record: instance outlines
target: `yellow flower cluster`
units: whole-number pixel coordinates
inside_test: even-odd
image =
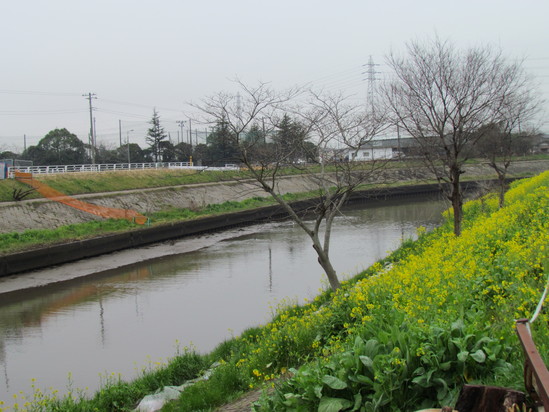
[[[516,184],[507,194],[505,207],[499,210],[496,199],[480,200],[466,204],[465,211],[466,224],[461,236],[457,237],[448,230],[439,230],[431,234],[421,248],[401,262],[394,262],[389,268],[376,263],[369,271],[369,275],[358,281],[348,281],[326,302],[325,294],[303,307],[293,306],[282,308],[273,322],[262,329],[248,360],[243,366],[258,368],[263,374],[276,372],[282,367],[295,365],[306,359],[326,357],[343,349],[345,338],[359,332],[363,325],[376,325],[391,313],[397,313],[418,325],[448,324],[466,312],[486,314],[485,319],[507,330],[512,330],[513,319],[527,317],[533,312],[542,292],[545,281],[544,267],[549,241],[549,171],[538,176]],[[268,364],[274,371],[263,370]]]
[[[256,329],[240,338],[239,351],[234,354],[234,365],[250,377],[249,387],[272,380],[289,369],[309,360],[329,361],[332,355],[344,352],[357,335],[367,340],[380,331],[388,330],[404,319],[421,329],[436,326],[444,326],[461,318],[478,318],[483,330],[486,323],[493,324],[498,337],[503,340],[506,333],[512,330],[513,319],[531,316],[543,291],[547,275],[549,232],[549,171],[534,178],[516,183],[507,193],[505,207],[498,209],[497,200],[489,198],[468,203],[464,207],[465,217],[463,233],[458,238],[448,228],[441,228],[432,233],[420,233],[421,239],[401,261],[392,261],[391,265],[377,263],[355,279],[345,281],[336,293],[326,292],[304,306],[286,302],[277,308],[275,319],[264,327]],[[403,353],[405,346],[395,347],[385,366],[393,370],[406,368],[406,358]],[[429,351],[420,344],[412,356],[422,357]],[[33,403],[47,402],[47,396],[36,391]],[[539,324],[548,324],[549,316],[542,313]],[[549,331],[542,342],[549,349]],[[164,362],[150,362],[150,368],[154,369]],[[16,406],[14,410],[26,410],[26,406]],[[117,376],[111,376],[109,380],[116,381]]]

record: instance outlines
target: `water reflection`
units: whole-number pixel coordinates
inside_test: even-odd
[[[148,355],[154,361],[174,355],[176,340],[185,346],[193,344],[199,351],[206,352],[223,340],[241,332],[246,328],[268,321],[277,302],[286,298],[298,300],[316,295],[325,282],[309,240],[300,229],[290,222],[279,222],[242,230],[233,230],[233,237],[195,252],[163,257],[69,281],[0,295],[0,399],[7,400],[12,392],[29,391],[31,377],[35,378],[40,386],[65,390],[68,375],[71,371],[74,387],[96,389],[100,381],[97,374],[115,372],[129,378],[135,376],[137,370],[146,365]],[[386,202],[348,211],[337,220],[332,237],[332,253],[334,265],[342,276],[356,273],[398,246],[403,238],[413,237],[418,225],[431,227],[438,223],[443,204],[430,200]],[[196,242],[201,239],[188,239],[180,242]]]

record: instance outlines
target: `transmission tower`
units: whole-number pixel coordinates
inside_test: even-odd
[[[375,67],[380,65],[374,63],[373,57],[370,54],[368,63],[364,66],[367,66],[367,71],[363,74],[367,74],[368,86],[368,95],[367,99],[369,106],[370,104],[372,114],[376,113],[375,112],[375,83],[378,79],[375,75],[381,73],[375,70]]]

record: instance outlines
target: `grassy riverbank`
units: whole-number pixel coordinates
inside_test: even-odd
[[[83,239],[137,229],[142,227],[134,223],[123,219],[103,219],[68,225],[53,229],[32,229],[21,232],[0,233],[0,255],[38,247],[46,247],[57,243],[75,241]],[[271,198],[254,197],[240,202],[229,201],[218,204],[208,205],[202,208],[194,210],[184,208],[161,211],[149,215],[150,224],[155,225],[178,221],[194,219],[201,217],[228,213],[236,211],[250,209],[273,204]],[[300,197],[297,195],[286,195],[287,200]]]
[[[498,211],[496,197],[488,197],[466,204],[463,233],[458,239],[452,234],[451,221],[431,233],[422,233],[417,242],[406,241],[400,249],[343,285],[336,293],[325,292],[305,306],[290,305],[280,309],[276,317],[267,325],[250,329],[239,337],[221,344],[212,353],[202,356],[186,350],[155,371],[146,371],[135,382],[127,383],[114,377],[89,400],[77,391],[60,400],[38,391],[21,402],[18,410],[55,411],[131,411],[143,396],[167,385],[180,385],[187,379],[196,377],[216,362],[217,366],[208,380],[200,381],[182,392],[180,398],[163,407],[168,411],[203,411],[212,410],[252,388],[268,387],[281,375],[289,378],[278,386],[271,398],[266,396],[256,405],[260,411],[311,410],[333,411],[346,410],[408,411],[432,406],[453,405],[463,383],[491,384],[524,390],[522,379],[523,356],[513,326],[513,319],[530,317],[538,302],[547,279],[549,232],[549,171],[536,177],[515,183],[506,196],[506,206]],[[542,356],[549,354],[548,315],[543,311],[531,330]]]
[[[201,173],[196,171],[160,169],[128,172],[80,173],[40,176],[36,178],[61,192],[70,195],[89,193],[111,192],[204,183],[231,181],[248,177],[247,172],[233,171],[209,171]],[[46,247],[54,244],[73,241],[136,229],[139,226],[124,220],[98,220],[61,226],[55,229],[33,229],[8,233],[0,233],[0,255],[12,253],[37,247]],[[269,205],[275,203],[269,198],[256,197],[240,202],[226,202],[219,204],[211,204],[204,207],[191,209],[171,209],[148,214],[151,224],[155,225],[247,209]],[[12,201],[14,191],[27,190],[28,186],[11,179],[0,181],[0,203]],[[403,169],[420,166],[412,162],[390,162],[387,167],[393,169]],[[470,180],[491,178],[495,176],[479,174],[477,168],[466,176]],[[308,193],[297,195],[288,195],[287,199],[291,200],[307,198]],[[400,184],[414,184],[412,180],[404,180]],[[37,193],[32,193],[29,198],[37,197]],[[292,174],[292,170],[286,170],[287,174]],[[471,165],[479,164],[472,161]],[[303,171],[293,171],[294,174]]]
[[[145,170],[119,171],[95,173],[71,173],[35,175],[34,178],[67,195],[73,195],[145,189],[183,185],[221,182],[250,178],[249,171],[202,171],[182,169],[149,169]],[[0,180],[0,203],[14,201],[14,191],[28,191],[28,186],[13,179]],[[424,165],[419,160],[409,160],[400,162],[387,162],[386,169],[409,169],[420,168]],[[296,175],[305,173],[303,169],[289,167],[278,171],[278,175]],[[533,156],[517,158],[516,161],[539,160],[548,160],[549,156],[541,154]],[[36,199],[42,197],[37,193],[29,193],[24,199]],[[313,173],[320,170],[320,166],[312,166],[307,169],[306,173]],[[468,162],[469,165],[478,165],[483,163],[477,159],[473,159]]]
[[[36,175],[34,178],[67,195],[72,195],[142,189],[192,184],[220,182],[233,180],[237,178],[247,178],[247,173],[235,171],[212,171],[204,172],[181,169],[153,169],[140,171],[124,171],[93,173],[71,173],[44,175]],[[13,190],[27,190],[28,186],[13,179],[0,181],[0,202],[6,202],[13,201]],[[40,198],[40,194],[32,193],[24,199]]]

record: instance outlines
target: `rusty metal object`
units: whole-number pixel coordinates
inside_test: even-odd
[[[538,406],[543,406],[546,411],[549,411],[549,372],[536,348],[535,344],[531,336],[528,326],[528,319],[520,319],[516,321],[516,330],[524,351],[525,355],[524,377],[525,387],[529,394]]]

